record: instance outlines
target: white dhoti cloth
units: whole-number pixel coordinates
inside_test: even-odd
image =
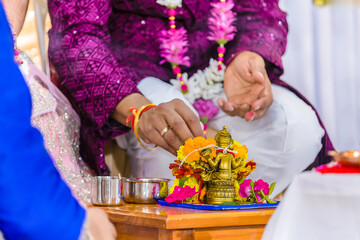
[[[255,180],[260,178],[270,183],[276,182],[276,186],[272,195],[275,196],[286,188],[290,183],[295,175],[301,172],[313,162],[322,147],[321,139],[324,135],[324,130],[320,125],[313,109],[287,89],[276,85],[272,85],[273,99],[273,103],[263,117],[259,119],[247,122],[242,118],[229,116],[220,110],[216,117],[208,122],[208,126],[216,130],[221,130],[223,126],[227,126],[227,129],[234,139],[240,143],[246,145],[248,149],[248,159],[253,159],[257,164],[256,170],[251,173],[248,178]],[[158,148],[151,150],[144,149],[137,141],[133,131],[123,135],[119,136],[115,139],[120,147],[127,150],[134,176],[137,177],[158,177],[173,178],[169,165],[177,158],[165,150]],[[177,88],[171,85],[153,77],[147,77],[138,84],[139,91],[148,99],[153,103],[157,105],[161,103],[170,101],[177,98],[182,100],[197,114],[191,104]]]

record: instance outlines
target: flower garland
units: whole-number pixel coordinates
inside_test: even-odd
[[[223,63],[224,59],[224,55],[226,51],[225,44],[233,39],[237,29],[232,25],[236,19],[236,15],[232,10],[234,4],[232,0],[219,0],[221,2],[211,3],[210,15],[208,22],[210,33],[208,37],[209,41],[215,41],[219,45],[217,49],[218,60],[210,59],[209,66],[203,71],[199,70],[192,77],[188,79],[188,74],[181,71],[180,65],[186,66],[190,66],[190,58],[186,55],[188,48],[187,32],[183,27],[176,29],[176,9],[182,6],[182,0],[157,0],[157,3],[168,8],[169,24],[169,29],[160,32],[160,55],[163,59],[160,63],[170,62],[173,72],[176,76],[176,80],[169,80],[173,85],[177,86],[189,101],[193,104],[195,109],[199,112],[200,119],[204,124],[204,129],[206,134],[206,122],[217,115],[218,109],[213,103],[212,98],[216,96],[222,92],[225,67]]]

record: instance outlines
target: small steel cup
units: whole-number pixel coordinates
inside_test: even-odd
[[[354,150],[352,151],[344,151],[339,153],[335,151],[329,151],[328,154],[329,156],[333,157],[333,159],[343,166],[350,167],[360,167],[360,150]]]
[[[124,201],[128,203],[157,203],[157,200],[165,198],[168,194],[168,183],[171,179],[159,178],[124,178]]]
[[[91,183],[91,201],[93,205],[104,206],[110,206],[121,205],[122,189],[122,179],[112,176],[96,176],[92,178]]]

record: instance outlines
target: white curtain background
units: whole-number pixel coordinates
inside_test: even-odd
[[[289,33],[287,51],[283,59],[285,71],[283,79],[301,91],[314,105],[318,111],[323,121],[335,148],[339,151],[360,149],[360,0],[332,0],[330,4],[320,7],[314,6],[312,0],[280,0],[280,7],[288,13]]]

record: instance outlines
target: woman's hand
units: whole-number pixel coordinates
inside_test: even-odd
[[[236,57],[227,68],[225,72],[224,83],[224,88],[228,101],[219,97],[217,102],[220,108],[226,113],[231,116],[239,116],[244,118],[248,121],[262,117],[266,112],[272,103],[273,99],[270,80],[267,75],[263,58],[259,55],[255,53],[247,51],[244,51],[236,56]]]
[[[139,119],[138,126],[138,131],[139,135],[146,143],[153,144],[161,147],[175,155],[180,146],[188,139],[203,135],[203,134],[198,116],[181,100],[175,99],[169,102],[161,104],[143,113]]]
[[[88,226],[88,231],[91,236],[94,240],[115,240],[117,235],[116,232],[115,228],[111,222],[109,220],[107,215],[103,210],[96,208],[88,208],[87,210]]]

